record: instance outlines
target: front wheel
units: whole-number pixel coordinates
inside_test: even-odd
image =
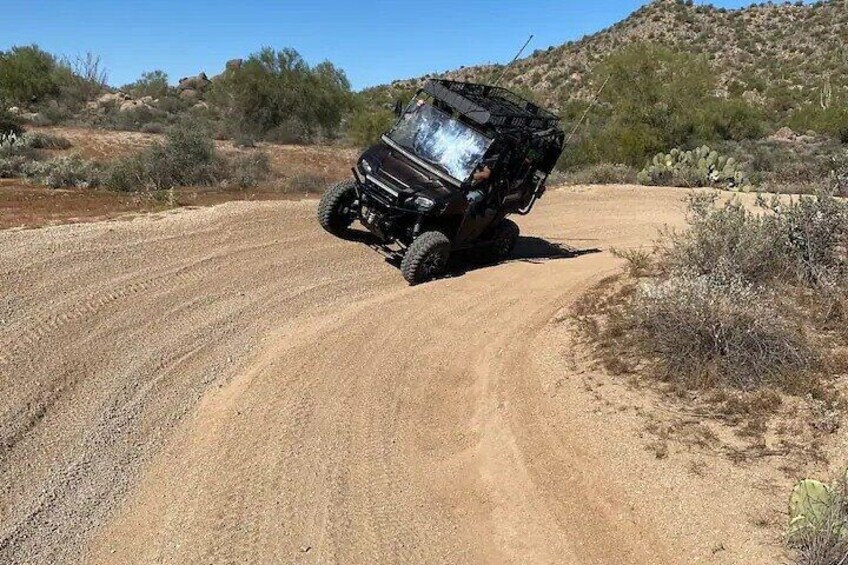
[[[492,230],[492,235],[491,246],[489,251],[490,259],[494,261],[502,261],[508,258],[511,254],[517,242],[520,233],[518,225],[514,222],[508,219],[504,219]]]
[[[401,270],[405,279],[411,286],[431,280],[442,274],[445,270],[450,252],[450,241],[446,235],[437,231],[429,231],[421,234],[414,240],[407,250],[401,263]]]
[[[318,208],[318,220],[321,226],[328,232],[337,236],[343,235],[356,217],[354,206],[357,196],[355,180],[349,179],[329,186],[322,196]]]

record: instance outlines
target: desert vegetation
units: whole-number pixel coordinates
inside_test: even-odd
[[[848,241],[848,205],[828,191],[793,199],[760,199],[755,211],[735,199],[718,204],[716,194],[699,192],[690,196],[687,229],[665,233],[652,253],[632,250],[620,253],[627,261],[631,280],[600,336],[611,349],[633,351],[634,357],[646,360],[655,374],[689,390],[725,386],[747,392],[766,386],[806,395],[834,360],[828,358],[834,340],[845,340],[848,273],[845,245]]]
[[[559,166],[568,182],[620,182],[812,193],[834,173],[834,161],[845,159],[848,136],[848,73],[838,30],[847,17],[836,0],[808,5],[756,5],[735,11],[672,0],[661,0],[647,5],[611,28],[562,46],[539,50],[506,70],[504,85],[536,102],[555,107],[562,116],[565,129],[573,133]],[[116,88],[109,86],[100,59],[91,54],[73,59],[54,56],[33,45],[12,47],[0,55],[0,107],[14,111],[0,116],[0,130],[14,117],[23,125],[69,124],[160,134],[187,122],[201,126],[216,139],[232,139],[248,147],[255,142],[343,144],[360,147],[373,142],[392,122],[391,106],[407,99],[426,76],[354,93],[343,71],[327,61],[311,66],[294,49],[261,49],[243,59],[232,59],[216,77],[201,73],[174,81],[159,69],[143,73],[135,82]],[[491,81],[505,70],[497,64],[448,71],[442,75],[460,80]],[[691,156],[708,146],[709,154]]]
[[[838,379],[848,371],[844,352],[848,343],[848,202],[835,195],[840,183],[835,181],[814,195],[726,198],[713,191],[693,191],[688,199],[686,228],[664,231],[652,249],[638,248],[614,251],[625,261],[625,275],[604,281],[575,311],[579,326],[593,345],[594,355],[607,371],[656,384],[672,398],[687,399],[680,409],[731,426],[737,438],[746,438],[744,448],[729,442],[723,449],[734,461],[777,454],[806,462],[823,458],[818,445],[840,427],[846,400]],[[828,495],[827,504],[801,510],[801,502],[794,506],[788,540],[800,563],[821,565],[842,563],[848,557],[844,481],[835,487],[819,488]],[[766,433],[772,434],[771,447],[766,449]]]
[[[802,565],[839,565],[845,563],[848,558],[848,470],[846,473],[832,484],[827,484],[814,479],[806,479],[798,482],[792,492],[790,499],[790,523],[787,535],[787,541],[797,552],[797,564]]]
[[[505,70],[501,64],[465,67],[438,75],[461,80],[492,81],[504,72],[504,85],[560,112],[567,132],[575,131],[559,165],[568,182],[606,182],[613,167],[620,173],[617,178],[632,179],[635,173],[652,167],[655,154],[692,151],[704,145],[735,161],[752,188],[772,191],[813,193],[832,174],[831,160],[845,154],[848,135],[848,67],[841,35],[848,20],[842,1],[788,4],[763,3],[732,10],[680,0],[659,0],[645,5],[623,21],[582,39],[539,50]],[[409,95],[427,76],[366,90],[361,96],[384,107]],[[688,174],[653,174],[645,178],[646,184],[678,184],[684,186],[716,186],[715,181],[697,181]]]

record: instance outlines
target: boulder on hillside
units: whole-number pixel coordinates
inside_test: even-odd
[[[179,91],[179,95],[181,99],[192,101],[199,100],[201,96],[199,91],[195,89],[191,88],[186,88]]]
[[[783,141],[788,142],[795,141],[798,136],[791,128],[787,127],[782,127],[779,129],[768,138],[775,141]]]
[[[237,70],[241,68],[243,64],[243,59],[237,58],[238,59],[233,59],[226,62],[225,69],[229,71],[233,70]]]
[[[144,102],[140,100],[125,100],[120,104],[119,109],[120,112],[124,112],[136,109],[144,108],[151,109],[151,107]]]
[[[97,103],[101,105],[118,104],[122,102],[131,98],[130,96],[122,92],[116,92],[114,93],[106,93],[101,96],[97,99]]]
[[[203,71],[194,77],[185,77],[180,79],[177,88],[180,92],[187,90],[194,90],[202,93],[211,83],[207,76]]]

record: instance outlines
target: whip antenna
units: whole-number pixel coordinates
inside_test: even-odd
[[[533,38],[535,35],[531,34],[528,39],[515,56],[510,63],[506,66],[498,79],[493,86],[497,86],[504,77],[507,71],[511,66],[520,56],[524,50]]]
[[[611,77],[610,74],[605,80],[598,91],[595,94],[590,104],[586,109],[578,122],[574,127],[568,137],[565,143],[568,144],[576,133],[579,128],[582,124],[589,112],[594,106],[599,96],[605,88]]]

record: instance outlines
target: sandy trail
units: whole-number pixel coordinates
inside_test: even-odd
[[[651,475],[656,465],[628,430],[612,427],[569,378],[578,369],[561,337],[552,333],[552,320],[596,281],[619,268],[608,248],[650,244],[659,226],[682,222],[681,190],[602,187],[552,190],[531,215],[519,220],[524,235],[515,260],[410,289],[396,270],[363,244],[335,239],[321,232],[314,219],[314,202],[235,203],[118,221],[0,233],[0,562],[228,563],[237,562],[396,563],[613,563],[768,562],[763,536],[745,534],[723,510],[740,504],[711,482],[687,483],[685,520],[668,503],[668,488],[680,488],[685,472],[666,468],[661,489]],[[541,240],[598,252],[545,260],[550,250]]]

